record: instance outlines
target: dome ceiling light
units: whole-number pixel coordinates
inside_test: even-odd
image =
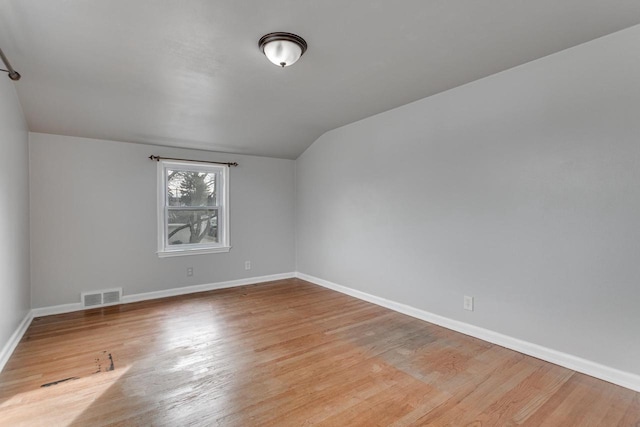
[[[284,67],[294,64],[303,55],[307,48],[307,42],[301,37],[292,33],[282,32],[272,32],[261,37],[258,44],[260,49],[271,62],[277,66]]]

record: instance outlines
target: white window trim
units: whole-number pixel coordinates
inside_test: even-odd
[[[167,257],[229,252],[231,248],[229,241],[229,167],[222,165],[213,165],[205,163],[160,160],[157,166],[157,224],[158,248],[157,255],[161,258]],[[174,167],[206,172],[219,171],[223,182],[217,190],[223,194],[217,194],[223,202],[218,212],[218,229],[219,243],[207,244],[191,244],[180,245],[174,248],[169,248],[166,244],[167,217],[166,200],[166,178],[165,169]]]

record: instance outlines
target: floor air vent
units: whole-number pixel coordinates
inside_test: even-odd
[[[118,290],[114,290],[104,291],[102,295],[103,295],[103,304],[112,304],[119,303],[121,300],[121,296],[122,290],[120,289],[116,289]]]
[[[102,293],[83,293],[82,298],[83,303],[84,307],[89,307],[102,305]]]
[[[122,288],[117,288],[115,289],[101,290],[89,292],[83,292],[81,296],[83,307],[95,307],[116,304],[120,303],[122,298]]]

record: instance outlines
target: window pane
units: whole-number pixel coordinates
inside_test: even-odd
[[[191,244],[218,243],[218,220],[217,209],[203,209],[173,210],[169,207],[168,212],[168,222],[167,239],[170,246],[185,244]]]
[[[212,172],[203,172],[167,169],[167,202],[168,206],[217,206],[216,193],[216,173]]]

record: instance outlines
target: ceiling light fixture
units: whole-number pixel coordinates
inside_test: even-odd
[[[272,32],[261,37],[258,44],[260,49],[271,62],[277,66],[284,67],[294,64],[305,52],[307,48],[307,42],[301,37],[292,33],[282,32]]]

